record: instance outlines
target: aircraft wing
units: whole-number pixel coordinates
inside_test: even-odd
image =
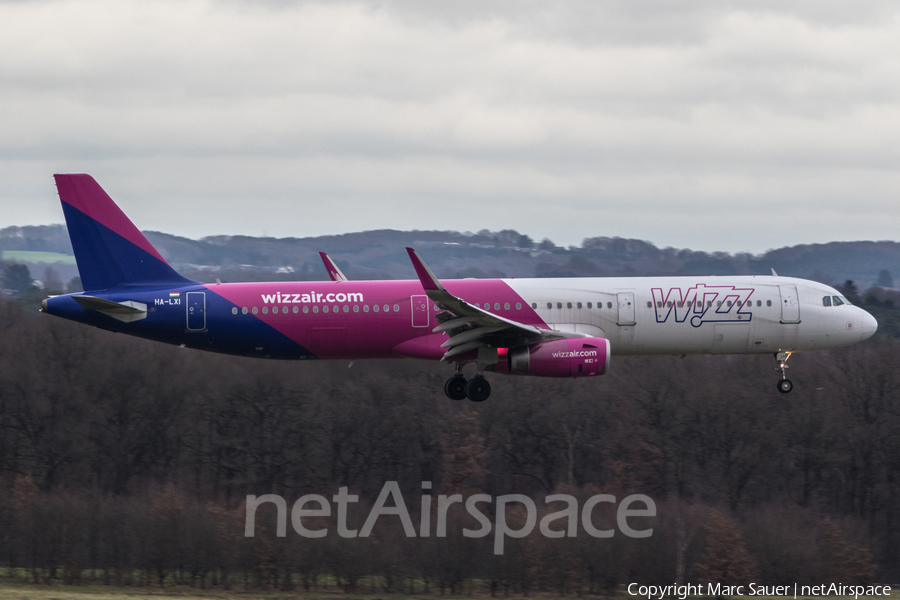
[[[348,281],[347,277],[340,270],[328,254],[324,252],[319,252],[328,273],[332,281],[337,282],[344,282]]]
[[[432,332],[445,332],[450,338],[441,346],[448,349],[441,360],[446,360],[482,346],[501,347],[511,347],[555,339],[586,337],[583,333],[558,331],[540,328],[522,323],[497,315],[465,301],[448,292],[412,247],[406,249],[427,296],[439,306],[444,312],[438,314],[439,325]]]

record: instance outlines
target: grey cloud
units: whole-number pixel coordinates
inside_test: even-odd
[[[753,250],[807,241],[892,236],[900,219],[892,210],[900,136],[900,11],[888,3],[762,2],[739,8],[720,2],[491,2],[431,3],[396,1],[353,2],[54,0],[38,2],[0,2],[0,172],[3,176],[0,225],[23,224],[22,199],[52,203],[52,193],[26,179],[52,170],[91,171],[139,204],[133,216],[141,226],[196,236],[218,233],[316,234],[374,227],[497,229],[512,227],[568,245],[594,235],[630,235],[659,243],[708,249]],[[279,218],[293,209],[305,213],[302,223]],[[329,201],[349,207],[335,223]],[[46,220],[44,208],[33,219]]]

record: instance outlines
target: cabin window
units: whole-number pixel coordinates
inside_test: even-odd
[[[587,304],[587,308],[590,309],[592,308],[592,302],[588,302]]]
[[[500,310],[500,304],[498,303],[494,303],[494,310]]]
[[[572,303],[570,302],[567,303],[567,308],[570,309],[572,308]]]
[[[505,303],[504,306],[504,310],[508,310],[510,309],[510,305],[509,303]]]
[[[611,302],[607,302],[607,308],[611,309],[612,308],[612,304]]]
[[[237,315],[238,313],[238,311],[237,307],[233,307],[232,309],[232,313],[233,315]]]
[[[399,312],[400,309],[399,305],[395,304],[393,308],[394,312]]]
[[[314,306],[313,309],[313,313],[317,313],[319,312],[319,308],[318,306]]]
[[[766,303],[767,306],[770,307],[772,306],[772,302],[771,300],[767,300]]]
[[[722,306],[723,302],[722,301],[718,301],[717,304],[717,308]]]
[[[558,309],[562,309],[562,304],[561,302],[557,302],[557,307]]]
[[[727,300],[727,305],[730,309],[731,306],[732,308],[733,302],[729,300],[728,302]]]
[[[348,313],[350,309],[349,306],[350,305],[343,305],[343,311],[344,313]]]
[[[377,305],[373,305],[373,311],[377,313],[380,309],[380,306],[376,304]]]
[[[303,313],[306,314],[309,312],[309,308],[308,306],[304,306],[303,309]]]
[[[672,306],[672,302],[670,301],[669,300],[666,304],[667,308],[671,308]]]
[[[663,305],[662,301],[657,301],[657,308],[662,308],[662,303]]]
[[[358,305],[354,305],[353,308],[353,312],[358,313],[359,311],[359,307]]]
[[[516,310],[521,310],[522,304],[517,302],[516,305]]]
[[[550,309],[552,309],[552,303],[550,302],[547,303],[547,308]]]
[[[647,301],[647,306],[648,308],[652,308],[652,303],[651,301]]]
[[[288,314],[289,310],[289,307],[285,306],[282,309],[282,313],[284,314]]]
[[[327,305],[322,307],[323,313],[328,313],[329,311],[329,307]]]
[[[299,310],[299,307],[295,306],[293,306],[293,311],[291,311],[295,314],[298,314]]]
[[[369,307],[368,305],[364,305],[363,308],[363,312],[368,313],[369,311]]]
[[[248,309],[247,307],[243,307],[242,310],[242,314],[246,315],[248,313]]]
[[[258,309],[257,307],[253,307],[252,310],[253,315],[258,314]]]
[[[386,304],[384,305],[383,306],[383,311],[385,312],[389,312],[389,306],[390,305]]]
[[[263,307],[262,309],[262,313],[264,314],[268,314],[268,307]]]
[[[577,306],[577,308],[581,309],[582,307],[582,303],[580,302],[578,302],[576,306]]]
[[[757,300],[757,307],[761,307],[762,306],[762,302],[761,300]]]

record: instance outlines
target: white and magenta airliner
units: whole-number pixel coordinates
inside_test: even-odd
[[[491,389],[484,372],[553,377],[592,377],[608,372],[611,354],[774,354],[781,375],[776,388],[786,394],[794,387],[783,371],[791,353],[835,348],[863,341],[874,334],[878,323],[868,312],[852,305],[834,288],[809,280],[772,276],[494,279],[439,280],[412,248],[407,249],[417,278],[403,281],[350,281],[325,254],[321,255],[332,279],[328,282],[231,283],[202,284],[179,276],[89,174],[55,175],[55,179],[85,292],[49,297],[41,303],[44,312],[109,330],[186,347],[237,355],[279,359],[322,359],[417,358],[454,364],[456,373],[445,383],[445,394],[453,400],[486,401]],[[474,362],[475,376],[466,380],[462,367]]]

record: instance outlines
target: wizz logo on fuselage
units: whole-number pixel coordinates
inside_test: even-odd
[[[653,305],[657,323],[666,323],[673,313],[675,322],[681,323],[688,320],[692,326],[698,327],[707,322],[750,321],[752,317],[750,298],[754,291],[752,288],[738,288],[730,285],[712,286],[698,284],[685,290],[678,288],[670,288],[665,294],[662,288],[652,288]]]

